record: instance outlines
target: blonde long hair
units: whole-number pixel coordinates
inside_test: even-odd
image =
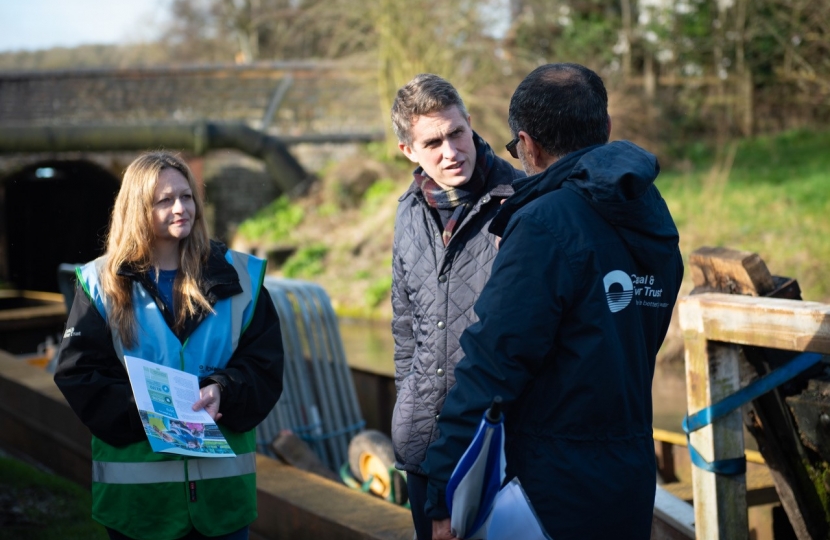
[[[210,243],[203,215],[203,199],[190,169],[182,159],[170,153],[158,151],[144,153],[133,161],[126,170],[112,212],[107,240],[106,261],[102,269],[101,286],[109,300],[108,321],[113,332],[117,332],[125,346],[131,347],[136,341],[136,322],[132,302],[132,281],[128,278],[117,274],[119,268],[126,266],[137,272],[147,272],[153,269],[152,248],[154,240],[152,211],[154,194],[160,172],[165,169],[175,169],[185,177],[192,192],[195,205],[195,213],[190,234],[179,243],[179,270],[174,285],[175,330],[182,329],[188,316],[193,316],[201,309],[212,311],[210,304],[198,287],[202,265],[207,261],[210,251]]]

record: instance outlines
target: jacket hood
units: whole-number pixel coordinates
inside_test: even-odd
[[[679,235],[666,205],[654,183],[660,171],[658,160],[654,155],[628,141],[617,141],[590,147],[569,154],[538,174],[513,181],[514,195],[508,198],[491,224],[490,232],[501,236],[513,214],[537,198],[560,189],[569,189],[582,196],[605,221],[614,226],[623,241],[632,248],[631,253],[654,257],[655,250],[673,253],[679,240]]]

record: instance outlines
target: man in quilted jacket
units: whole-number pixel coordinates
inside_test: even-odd
[[[487,143],[472,130],[470,117],[456,89],[446,80],[431,74],[420,74],[399,90],[392,108],[392,121],[401,151],[417,166],[412,184],[399,200],[394,236],[392,293],[397,397],[393,418],[392,433],[397,468],[407,471],[407,484],[417,536],[421,540],[429,540],[432,535],[432,521],[424,515],[427,482],[421,467],[428,446],[437,436],[436,423],[447,393],[454,383],[454,367],[463,355],[458,342],[461,333],[477,319],[472,309],[487,280],[497,251],[497,238],[488,228],[502,201],[512,193],[512,181],[525,175],[494,154]]]

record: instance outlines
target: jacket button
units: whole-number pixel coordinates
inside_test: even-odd
[[[440,416],[441,415],[435,415],[435,420],[438,421]]]
[[[444,329],[446,325],[445,324],[443,321],[440,321],[437,323],[437,327],[440,329]]]
[[[442,368],[438,368],[436,372],[436,374],[440,377],[442,377],[444,374],[444,370]]]
[[[443,274],[438,277],[438,281],[441,283],[445,283],[447,280],[447,276],[444,274]]]

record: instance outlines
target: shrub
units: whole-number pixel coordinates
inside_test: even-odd
[[[291,278],[306,278],[315,276],[321,274],[324,269],[323,260],[328,252],[328,247],[321,244],[316,244],[298,249],[297,252],[288,259],[281,269],[284,276]]]
[[[246,239],[270,242],[277,242],[284,241],[290,237],[294,228],[301,223],[304,217],[304,210],[296,205],[292,205],[286,196],[281,196],[259,211],[252,217],[241,223],[237,232]]]
[[[391,292],[392,280],[392,276],[390,275],[379,278],[370,284],[365,293],[365,300],[368,305],[373,308],[377,307],[382,301],[388,297]]]
[[[368,188],[364,194],[361,209],[362,215],[369,215],[375,213],[380,205],[385,201],[389,194],[398,190],[398,184],[393,180],[388,178],[384,178],[376,181]]]

